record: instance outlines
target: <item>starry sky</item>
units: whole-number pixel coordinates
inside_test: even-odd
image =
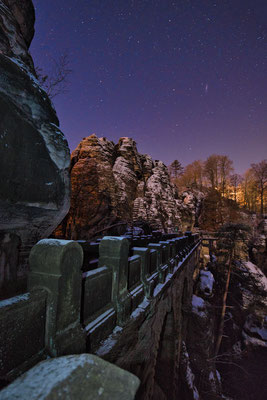
[[[36,11],[35,37],[31,46],[31,53],[36,64],[46,72],[51,74],[52,59],[68,53],[72,73],[69,77],[68,91],[54,98],[54,102],[60,121],[61,127],[72,151],[84,137],[94,133],[116,142],[122,136],[134,137],[140,152],[149,154],[155,159],[162,159],[167,165],[177,158],[184,166],[196,159],[205,159],[212,154],[226,154],[233,160],[236,171],[241,174],[254,162],[258,162],[267,157],[267,0],[63,0],[33,0]]]

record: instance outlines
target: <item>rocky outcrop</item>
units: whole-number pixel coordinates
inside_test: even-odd
[[[34,35],[34,31],[35,15],[34,7],[31,0],[3,0],[3,2],[11,11],[17,22],[19,26],[20,31],[22,35],[26,45],[29,48]]]
[[[201,200],[201,193],[198,197],[188,192],[179,196],[176,187],[171,183],[167,168],[160,160],[153,161],[150,156],[138,153],[134,139],[122,137],[117,145],[105,138],[98,138],[95,134],[83,139],[71,156],[71,176],[72,192],[70,213],[56,232],[57,236],[75,239],[88,239],[103,229],[123,221],[130,225],[141,220],[150,223],[153,229],[163,230],[167,232],[176,229],[185,229],[190,228],[194,225],[197,206]]]
[[[22,247],[34,243],[42,237],[47,237],[61,221],[69,209],[69,152],[68,145],[59,127],[59,122],[55,111],[50,100],[45,92],[40,86],[36,77],[32,59],[28,50],[34,31],[34,8],[31,0],[0,0],[0,187],[0,233],[9,235],[8,240],[15,234],[20,241]],[[1,265],[6,262],[1,259]]]

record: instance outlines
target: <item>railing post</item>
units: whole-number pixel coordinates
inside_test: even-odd
[[[179,261],[179,248],[178,244],[179,242],[179,238],[175,238],[173,239],[172,239],[174,247],[173,253],[173,257],[175,261],[175,266],[177,266]]]
[[[141,258],[141,281],[144,287],[145,296],[148,298],[151,296],[151,288],[149,283],[147,279],[149,275],[150,251],[148,248],[134,247],[133,248],[133,254],[135,255],[139,255]]]
[[[81,292],[83,253],[81,246],[73,241],[52,239],[45,239],[40,241],[32,248],[29,259],[30,267],[30,271],[28,281],[28,290],[32,292],[39,289],[44,289],[48,293],[47,302],[45,337],[45,342],[46,348],[51,356],[57,356],[84,352],[86,336],[80,323]]]
[[[159,243],[164,245],[165,246],[165,250],[166,258],[167,258],[166,263],[168,265],[168,269],[171,273],[173,269],[173,266],[171,262],[171,246],[170,241],[166,240],[167,241],[160,241]]]
[[[129,242],[126,238],[107,236],[101,240],[99,250],[99,267],[106,266],[112,269],[113,273],[112,284],[112,300],[117,313],[117,323],[120,325],[124,325],[130,313],[131,307],[131,299],[127,288],[128,272],[128,264]]]
[[[162,244],[150,243],[148,246],[149,248],[157,250],[157,270],[159,274],[159,282],[162,283],[164,282],[164,272],[162,269],[162,256],[163,246]]]

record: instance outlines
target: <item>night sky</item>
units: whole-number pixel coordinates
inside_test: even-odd
[[[72,151],[83,138],[93,133],[116,142],[122,136],[134,137],[141,153],[148,153],[155,159],[162,159],[167,165],[177,158],[184,166],[196,159],[205,159],[213,153],[226,154],[233,160],[237,172],[244,172],[252,162],[258,162],[267,157],[267,0],[176,0],[33,0],[36,10],[36,33],[31,48],[35,64],[49,72],[52,58],[67,52],[71,61],[70,67],[73,71],[67,93],[62,94],[54,99],[62,129]]]

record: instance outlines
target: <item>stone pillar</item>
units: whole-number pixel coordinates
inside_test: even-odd
[[[107,236],[101,240],[99,250],[99,267],[106,266],[113,270],[112,289],[112,300],[117,313],[117,323],[122,326],[126,322],[131,310],[131,299],[127,288],[128,274],[128,264],[129,242],[126,238]]]
[[[175,253],[175,244],[172,239],[170,240],[168,240],[169,246],[169,262],[170,272],[173,273],[174,268],[176,264]]]
[[[85,351],[85,347],[86,335],[80,323],[81,291],[82,285],[82,274],[81,270],[83,262],[83,252],[81,247],[78,243],[66,240],[49,239],[45,239],[38,242],[32,249],[30,255],[30,272],[28,280],[28,290],[31,292],[38,289],[45,289],[48,294],[46,320],[46,329],[45,336],[46,348],[52,356],[56,356],[68,354],[80,353]]]
[[[161,244],[154,243],[150,243],[148,246],[153,249],[157,250],[157,256],[158,254],[157,261],[157,270],[159,274],[159,282],[162,283],[164,282],[164,272],[162,269],[162,257],[163,245]]]
[[[134,255],[139,255],[141,258],[141,281],[144,287],[145,296],[148,298],[151,296],[151,287],[147,279],[149,275],[150,261],[150,250],[147,248],[135,247],[132,249]]]
[[[159,243],[164,245],[166,248],[166,250],[167,260],[171,259],[170,258],[170,245],[169,241],[160,241]]]
[[[172,239],[174,246],[173,252],[174,252],[173,256],[175,260],[175,264],[177,267],[179,260],[179,247],[178,242],[179,244],[179,238],[176,238]]]
[[[168,266],[168,267],[165,272],[168,273],[173,271],[173,267],[174,265],[171,261],[171,255],[170,242],[168,241],[160,241],[159,243],[163,245],[165,247],[164,252],[165,252],[166,260],[164,264]]]
[[[183,260],[186,256],[188,251],[187,246],[187,237],[184,236],[180,238],[180,253],[182,257]]]

